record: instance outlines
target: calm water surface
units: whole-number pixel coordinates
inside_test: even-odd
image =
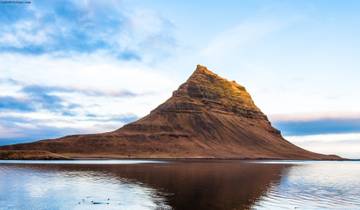
[[[234,161],[125,161],[0,161],[0,209],[49,210],[63,209],[67,210],[76,209],[190,209],[336,209],[360,209],[360,162],[351,161],[327,162],[298,161],[276,162],[259,161],[255,162]]]

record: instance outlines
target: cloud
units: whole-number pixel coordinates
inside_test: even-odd
[[[68,103],[60,97],[51,93],[54,88],[47,88],[42,86],[34,85],[25,86],[27,85],[21,87],[19,91],[23,97],[5,96],[0,96],[0,111],[6,111],[13,110],[23,112],[33,112],[42,109],[44,109],[55,112],[61,112],[68,115],[71,113],[71,109],[75,108],[80,107],[80,104]],[[0,87],[3,81],[7,82],[10,81],[10,83],[19,86],[20,82],[10,79],[3,79],[0,83]]]
[[[78,104],[90,108],[97,104],[103,107],[102,112],[108,112],[117,113],[122,110],[128,110],[128,107],[133,107],[131,111],[141,116],[148,112],[152,108],[164,100],[170,95],[172,90],[176,88],[176,84],[167,76],[144,64],[136,62],[123,62],[104,54],[96,54],[77,56],[72,58],[54,57],[45,55],[39,56],[4,54],[0,57],[0,66],[1,76],[3,81],[10,77],[17,84],[4,83],[0,83],[0,96],[26,97],[30,94],[37,94],[38,99],[47,95],[59,97],[66,102]],[[96,109],[88,112],[98,112]]]
[[[21,91],[25,93],[27,93],[31,95],[35,95],[35,97],[45,98],[49,97],[49,94],[58,93],[77,93],[88,96],[94,96],[115,97],[123,97],[125,98],[141,96],[143,95],[150,94],[152,93],[136,93],[129,90],[124,90],[113,92],[105,92],[100,90],[88,89],[84,89],[67,87],[55,86],[33,85],[24,85]]]
[[[281,130],[284,135],[303,135],[326,134],[332,134],[345,133],[360,132],[360,113],[334,113],[330,114],[322,113],[316,114],[290,115],[284,115],[272,116],[273,123],[277,128]]]
[[[0,83],[0,139],[26,140],[53,137],[80,132],[102,132],[117,128],[146,114],[159,103],[166,99],[170,95],[174,85],[173,81],[160,73],[153,67],[158,59],[163,59],[170,55],[176,46],[176,40],[173,33],[174,27],[171,21],[165,18],[159,13],[152,10],[137,7],[124,1],[111,0],[107,1],[93,0],[72,1],[68,0],[51,1],[39,0],[26,4],[5,4],[0,7]]]
[[[219,34],[212,40],[208,43],[207,47],[202,50],[201,54],[206,57],[212,58],[213,57],[223,57],[230,56],[246,49],[253,44],[265,38],[271,34],[281,29],[287,25],[289,20],[283,21],[272,19],[266,19],[268,20],[260,19],[254,19],[252,20],[247,20],[229,29],[224,31]]]
[[[81,134],[110,131],[118,128],[139,118],[135,115],[130,113],[128,114],[123,114],[115,116],[104,116],[93,114],[89,114],[85,116],[68,116],[52,114],[44,114],[40,117],[38,113],[21,114],[17,113],[9,113],[1,115],[0,119],[0,145],[29,142],[36,140],[61,137],[62,136],[73,134]]]
[[[29,101],[27,101],[27,103],[36,105],[40,105],[40,108],[45,109],[56,112],[58,111],[62,111],[69,110],[76,107],[80,106],[80,105],[72,103],[68,104],[65,104],[65,101],[61,98],[55,95],[53,95],[46,89],[42,88],[39,86],[27,86],[22,89],[23,90],[21,91],[28,95]]]
[[[0,133],[0,141],[8,143],[22,142],[42,139],[60,137],[64,135],[80,133],[91,133],[111,131],[146,114],[169,96],[176,85],[166,75],[161,75],[153,69],[137,62],[123,62],[103,54],[84,55],[72,58],[56,57],[44,55],[39,56],[7,54],[0,56],[0,70],[1,74],[0,83],[0,125],[3,129]]]
[[[8,96],[0,96],[0,111],[7,110],[16,110],[21,112],[26,111],[33,111],[35,110],[35,106],[34,108],[33,104],[26,100]]]
[[[285,135],[301,135],[318,134],[341,133],[356,132],[360,132],[360,118],[358,119],[330,119],[307,121],[282,121],[274,122],[274,125],[281,130],[282,130]]]
[[[42,1],[34,1],[30,4],[22,5],[2,5],[0,9],[0,22],[2,26],[0,30],[0,52],[12,52],[35,55],[51,53],[60,56],[70,56],[75,53],[92,53],[98,51],[105,51],[122,60],[146,60],[150,61],[156,58],[156,52],[162,56],[174,47],[175,41],[172,35],[172,23],[153,11],[142,10],[130,8],[121,1],[102,1],[98,0],[88,1],[71,1],[63,0],[54,2]]]
[[[334,154],[349,158],[360,158],[360,113],[354,112],[323,112],[321,113],[286,114],[269,116],[273,122],[274,126],[281,130],[286,139],[303,148],[316,152],[326,154]]]
[[[305,113],[285,114],[274,114],[269,117],[274,121],[287,121],[291,122],[302,121],[309,121],[324,120],[329,119],[327,120],[355,119],[360,119],[360,112],[344,111],[341,112],[337,111],[326,112],[322,111],[324,112],[309,113]]]
[[[304,135],[306,136],[286,136],[286,139],[297,145],[301,147],[309,150],[315,152],[326,154],[334,154],[339,155],[346,158],[360,158],[360,132],[355,132],[353,133],[331,134]]]
[[[131,113],[116,115],[118,116],[104,116],[88,113],[90,114],[86,114],[86,117],[90,119],[90,120],[94,120],[98,122],[106,122],[110,121],[114,122],[129,123],[134,121],[138,119],[139,117],[136,115]]]
[[[144,93],[162,90],[162,88],[166,87],[170,84],[164,84],[168,78],[164,75],[158,72],[149,65],[134,61],[130,62],[119,61],[106,53],[98,53],[79,55],[74,56],[70,58],[56,57],[49,55],[36,56],[26,55],[22,55],[7,53],[3,53],[0,57],[0,69],[2,78],[12,78],[27,85],[38,85],[50,87],[61,87],[65,88],[76,89],[83,92],[99,92],[113,94],[117,95],[120,91],[132,89],[130,91],[134,93]]]

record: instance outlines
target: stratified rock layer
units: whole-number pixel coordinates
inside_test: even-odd
[[[229,81],[216,75],[205,67],[198,65],[195,71],[186,82],[179,87],[167,101],[156,108],[150,114],[139,120],[112,132],[98,134],[69,136],[57,139],[40,141],[32,143],[1,147],[0,150],[41,150],[59,154],[74,158],[213,158],[265,159],[339,159],[339,157],[319,154],[307,151],[296,146],[285,140],[277,129],[273,128],[267,118],[254,103],[251,97],[244,87],[233,81]]]

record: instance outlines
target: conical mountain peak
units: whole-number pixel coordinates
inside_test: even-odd
[[[11,151],[16,154],[35,159],[39,159],[39,155],[33,158],[34,151],[38,151],[43,154],[50,156],[46,158],[57,158],[61,157],[82,158],[104,157],[109,158],[205,158],[274,159],[340,159],[340,157],[317,154],[302,149],[286,141],[278,130],[272,127],[266,116],[257,108],[246,89],[235,82],[229,81],[217,75],[203,66],[199,65],[187,81],[178,88],[170,98],[146,116],[122,127],[115,131],[97,134],[67,136],[53,140],[46,140],[25,144],[20,144],[0,147],[0,154],[2,150]]]
[[[228,88],[233,89],[238,89],[246,91],[244,87],[238,84],[234,81],[230,81],[222,77],[210,70],[205,66],[201,65],[198,65],[193,73],[189,78],[185,84],[188,83],[201,83],[204,85],[208,85],[212,86],[217,85],[223,85],[223,87],[218,87],[224,89]]]
[[[196,68],[193,74],[199,74],[213,76],[219,76],[210,70],[205,66],[198,64],[196,67]]]
[[[188,82],[196,82],[198,79],[199,83],[201,80],[208,80],[213,81],[215,79],[224,79],[210,70],[205,66],[198,64],[195,70],[192,74],[187,81]]]
[[[263,115],[254,103],[250,95],[245,88],[234,81],[230,81],[221,77],[214,73],[206,67],[198,64],[196,69],[186,82],[179,87],[173,94],[174,99],[167,101],[169,102],[174,100],[178,103],[189,103],[203,106],[206,109],[215,109],[229,112],[243,113],[256,112],[257,116],[263,117]]]

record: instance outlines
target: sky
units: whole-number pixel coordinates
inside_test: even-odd
[[[47,138],[54,138],[69,134],[102,132],[113,130],[144,116],[169,97],[176,88],[188,78],[199,63],[218,74],[245,86],[260,109],[268,115],[274,126],[281,130],[286,139],[309,150],[351,158],[360,158],[360,99],[358,95],[360,70],[360,1],[315,0],[311,1],[275,0],[210,1],[122,0],[116,1],[86,0],[72,1],[58,0],[54,1],[32,0],[25,3],[0,3],[0,145],[32,141]]]

